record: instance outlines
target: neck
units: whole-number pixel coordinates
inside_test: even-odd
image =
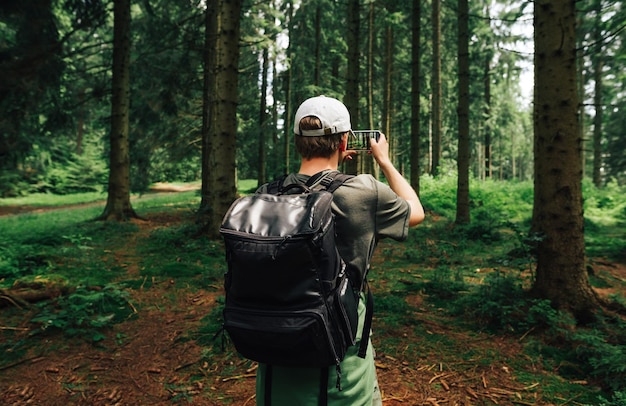
[[[338,167],[338,157],[335,153],[331,158],[321,158],[303,159],[300,166],[299,173],[307,175],[313,175],[324,170],[336,170]]]

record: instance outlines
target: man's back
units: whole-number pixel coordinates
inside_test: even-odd
[[[372,255],[377,241],[383,238],[392,238],[398,240],[404,240],[408,232],[408,221],[409,209],[406,201],[400,198],[386,185],[376,180],[371,175],[363,174],[348,180],[333,193],[333,211],[335,215],[338,248],[342,258],[346,263],[351,272],[358,272],[359,277],[363,278]],[[290,174],[283,183],[285,185],[293,183],[304,183],[311,177],[301,174]]]

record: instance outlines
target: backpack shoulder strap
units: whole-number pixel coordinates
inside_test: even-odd
[[[367,290],[366,297],[366,311],[364,324],[363,328],[361,341],[359,347],[358,356],[364,359],[366,356],[367,348],[368,348],[371,330],[373,317],[373,310],[374,304],[373,295],[367,282],[367,280],[365,280]]]
[[[340,186],[346,181],[355,176],[345,174],[335,170],[336,171],[324,172],[326,171],[319,172],[309,178],[309,179],[304,185],[312,189],[320,184],[322,190],[325,190],[332,193]]]
[[[355,176],[353,175],[348,175],[335,170],[336,171],[322,171],[313,175],[303,184],[284,185],[284,182],[288,175],[284,175],[266,184],[257,191],[264,190],[264,193],[276,195],[287,193],[293,188],[300,188],[300,192],[307,192],[314,189],[325,190],[332,193],[347,180]]]
[[[265,185],[265,193],[276,195],[280,193],[282,189],[284,180],[286,179],[287,175],[283,175],[270,182]]]

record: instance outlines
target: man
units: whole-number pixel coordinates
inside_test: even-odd
[[[366,275],[369,263],[378,240],[387,237],[399,240],[406,239],[408,228],[424,221],[424,211],[416,192],[392,164],[389,155],[389,146],[383,133],[379,140],[371,140],[371,153],[385,176],[389,187],[366,173],[349,179],[333,193],[333,210],[335,218],[338,251],[347,265],[349,274],[362,279]],[[357,151],[346,151],[351,126],[349,112],[339,100],[330,97],[321,96],[308,99],[296,111],[294,127],[296,147],[302,158],[299,172],[288,175],[283,184],[304,183],[312,176],[320,172],[337,170],[339,163],[345,159],[350,159]],[[377,383],[373,349],[370,341],[365,359],[357,356],[365,315],[365,296],[362,292],[359,307],[359,325],[357,329],[357,344],[351,347],[341,364],[341,390],[336,389],[333,365],[328,375],[327,396],[329,405],[383,405]],[[257,405],[318,405],[320,396],[320,368],[297,368],[272,366],[270,374],[266,365],[260,363],[257,374]]]

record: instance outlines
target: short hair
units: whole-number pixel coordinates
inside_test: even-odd
[[[330,158],[340,147],[345,132],[321,136],[304,136],[297,134],[295,136],[295,145],[297,150],[303,158],[310,159],[319,157],[324,158]],[[322,127],[321,121],[316,116],[305,116],[300,121],[299,128],[302,130],[308,130],[321,129]]]

